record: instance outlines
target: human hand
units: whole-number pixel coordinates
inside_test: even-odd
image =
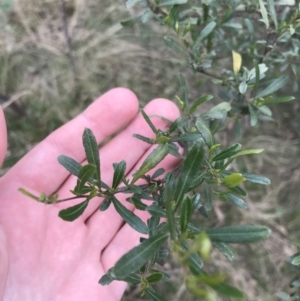
[[[113,164],[124,159],[127,163],[126,175],[130,176],[138,167],[151,151],[149,145],[133,137],[134,132],[150,138],[154,134],[140,114],[136,115],[138,108],[138,101],[135,95],[127,89],[117,88],[106,93],[92,104],[80,115],[54,132],[32,150],[4,175],[0,180],[0,298],[2,293],[4,301],[33,301],[96,300],[115,301],[120,300],[126,288],[126,282],[115,281],[108,286],[99,286],[98,281],[116,262],[121,256],[139,243],[140,234],[124,223],[112,206],[106,212],[99,212],[98,208],[102,201],[99,197],[92,200],[82,216],[72,223],[61,220],[58,216],[59,210],[76,204],[76,201],[47,205],[35,201],[21,194],[18,190],[21,187],[36,195],[44,192],[48,195],[58,192],[60,200],[72,196],[69,190],[75,187],[76,178],[70,175],[57,161],[57,157],[62,154],[73,158],[79,162],[84,162],[85,154],[81,139],[84,128],[91,128],[99,144],[129,122],[131,123],[115,137],[101,148],[100,155],[102,180],[107,183],[112,183]],[[174,104],[164,99],[155,99],[144,108],[147,114],[161,115],[168,119],[173,120],[179,116],[178,110]],[[6,133],[4,117],[0,108],[0,165],[3,160],[6,148]],[[177,158],[168,155],[158,167],[170,170],[179,163]],[[134,210],[133,205],[125,201],[126,196],[120,195],[119,199],[128,209],[132,210],[144,220],[148,218],[146,212]],[[151,118],[157,128],[165,129],[167,124],[159,118]]]

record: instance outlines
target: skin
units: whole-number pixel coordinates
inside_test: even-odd
[[[93,199],[82,216],[74,222],[66,222],[57,217],[59,210],[77,204],[78,201],[48,205],[41,204],[21,194],[17,189],[22,187],[36,195],[58,192],[60,199],[72,196],[69,190],[75,187],[76,178],[70,175],[57,161],[57,157],[62,154],[69,156],[84,164],[85,158],[82,142],[82,135],[84,128],[90,128],[94,133],[98,143],[127,124],[127,127],[100,150],[102,180],[109,184],[112,182],[112,163],[119,162],[123,159],[127,162],[127,179],[136,171],[151,150],[151,146],[133,137],[134,132],[149,137],[155,136],[138,111],[138,99],[132,92],[123,88],[116,88],[103,95],[92,104],[81,114],[51,134],[24,157],[0,179],[0,294],[4,301],[13,301],[17,300],[28,301],[98,300],[113,301],[120,300],[126,288],[126,283],[115,281],[108,286],[100,286],[97,281],[125,253],[138,244],[141,235],[124,223],[112,206],[103,213],[97,210],[103,199]],[[165,99],[154,99],[145,108],[147,115],[156,114],[174,121],[179,116],[179,111],[173,103]],[[5,119],[0,108],[0,163],[3,162],[7,146]],[[118,199],[129,209],[146,221],[149,216],[144,212],[136,210],[125,199],[129,195],[120,195]],[[179,162],[175,157],[167,156],[159,166],[169,170],[173,169]],[[151,118],[156,127],[163,130],[167,128],[166,123],[159,118]]]

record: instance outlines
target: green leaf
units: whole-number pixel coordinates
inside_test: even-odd
[[[115,197],[112,197],[112,201],[116,210],[124,220],[127,224],[137,231],[143,234],[148,234],[148,229],[145,223],[136,215],[119,202]]]
[[[64,155],[61,155],[57,158],[59,163],[64,167],[72,174],[76,176],[78,176],[79,172],[82,167],[82,165],[81,164],[77,162],[73,159]]]
[[[164,39],[167,45],[171,48],[177,52],[179,52],[183,54],[187,57],[189,57],[189,54],[187,50],[186,50],[171,38],[172,37],[165,36]]]
[[[170,134],[177,130],[180,125],[182,122],[182,118],[180,117],[176,119],[171,125],[168,131],[169,135]]]
[[[144,110],[141,109],[141,113],[143,117],[149,126],[156,135],[158,132],[154,125],[148,116],[144,111]]]
[[[169,230],[171,239],[174,240],[175,240],[176,236],[176,228],[174,216],[173,205],[172,207],[173,201],[173,199],[172,192],[168,184],[165,187],[164,193],[165,199],[165,203],[167,218],[167,223]]]
[[[241,199],[232,194],[224,194],[224,197],[230,202],[238,207],[242,208],[243,209],[247,209],[248,207],[246,203]]]
[[[186,158],[183,162],[182,169],[177,181],[175,191],[174,197],[176,202],[176,211],[183,199],[184,194],[189,191],[190,186],[191,182],[196,176],[201,166],[202,161],[204,157],[204,149],[202,143],[196,142],[189,151]]]
[[[132,26],[141,20],[142,15],[137,15],[139,16],[135,16],[126,20],[120,22],[120,23],[123,27],[127,27]]]
[[[246,81],[244,81],[240,83],[239,87],[239,91],[241,94],[245,94],[247,92],[248,84],[247,85]]]
[[[135,247],[128,252],[119,259],[113,268],[111,274],[115,278],[123,278],[128,276],[136,271],[147,262],[160,247],[164,241],[168,238],[168,232],[163,234],[159,234],[143,241],[139,246]]]
[[[123,159],[120,163],[115,163],[113,164],[114,170],[113,181],[112,188],[117,188],[121,181],[124,176],[126,169],[126,163]]]
[[[249,149],[251,150],[247,150],[241,151],[231,157],[231,158],[235,158],[239,156],[246,155],[254,154],[258,154],[264,151],[264,149]]]
[[[267,105],[272,104],[276,104],[290,101],[295,99],[295,97],[293,96],[282,96],[284,97],[279,97],[275,98],[271,97],[272,98],[268,98],[268,100],[264,102]]]
[[[209,185],[205,183],[204,194],[204,207],[206,211],[210,211],[212,208],[212,201],[211,190]]]
[[[213,31],[216,26],[216,22],[212,21],[213,22],[208,23],[197,38],[193,46],[193,49],[198,49],[202,41]]]
[[[185,259],[185,262],[187,262],[192,273],[194,274],[198,274],[202,273],[203,262],[199,255],[197,253],[193,253],[195,254],[192,254]],[[189,251],[186,253],[189,253],[190,249],[188,245],[188,244],[183,242],[181,245],[184,250]]]
[[[146,289],[145,292],[148,297],[153,301],[168,301],[165,298],[157,294],[157,293],[150,289]]]
[[[138,134],[133,134],[133,138],[134,137],[147,143],[152,145],[155,144],[155,140],[150,138],[148,138]]]
[[[59,217],[66,221],[73,221],[83,214],[83,213],[87,207],[89,202],[89,200],[86,200],[76,205],[63,210],[59,211]]]
[[[138,171],[135,174],[130,184],[134,184],[138,179],[144,175],[149,171],[152,169],[165,158],[169,151],[169,149],[168,144],[159,144],[148,156],[142,164]]]
[[[140,201],[142,200],[139,198],[134,195],[133,195],[130,199],[134,205],[136,209],[141,210],[146,210],[147,206],[147,205]]]
[[[180,227],[182,232],[185,232],[190,219],[193,212],[193,204],[191,199],[187,197],[184,201],[182,207],[180,217]]]
[[[127,0],[126,2],[126,6],[128,9],[133,7],[137,4],[142,2],[145,0]]]
[[[300,255],[298,256],[297,256],[294,258],[293,259],[291,263],[294,265],[300,265]]]
[[[214,144],[213,139],[213,137],[211,132],[209,128],[205,122],[202,118],[198,117],[195,124],[198,130],[202,136],[206,144],[210,147]]]
[[[161,168],[160,168],[158,169],[154,172],[154,173],[151,178],[152,180],[157,178],[165,173],[165,169]]]
[[[250,115],[250,122],[251,126],[255,126],[257,124],[258,118],[258,112],[257,108],[250,104],[248,104],[248,107]]]
[[[269,236],[271,232],[269,228],[263,226],[251,225],[241,225],[239,226],[232,226],[208,229],[205,231],[209,237],[213,242],[236,243],[249,243],[259,241],[265,239]]]
[[[74,190],[75,192],[80,194],[83,192],[84,186],[89,180],[90,182],[91,177],[95,175],[96,171],[96,166],[92,164],[83,165],[79,172],[78,177],[77,184]]]
[[[202,118],[220,119],[223,119],[225,114],[231,110],[231,105],[227,102],[223,102],[215,106],[208,111],[203,114],[202,113]]]
[[[225,256],[231,261],[233,260],[235,256],[234,253],[233,248],[228,244],[221,242],[213,242],[213,245]]]
[[[242,173],[242,175],[246,180],[250,182],[259,184],[264,185],[269,185],[271,183],[269,178],[259,175],[248,173]]]
[[[266,26],[266,29],[270,28],[269,27],[269,23],[267,11],[262,0],[259,0],[260,10],[262,17],[262,19]]]
[[[189,106],[188,105],[188,94],[186,82],[182,74],[180,73],[177,75],[179,76],[180,86],[183,93],[183,100],[185,104],[185,107]]]
[[[146,211],[148,211],[152,216],[161,217],[166,217],[166,212],[162,208],[157,205],[157,203],[155,203],[151,205],[147,207],[146,206]]]
[[[212,161],[215,161],[222,160],[226,159],[239,152],[241,148],[241,144],[237,143],[235,144],[234,144],[222,151],[217,155],[214,157],[213,157]]]
[[[96,139],[92,131],[91,130],[86,128],[84,131],[83,136],[83,143],[85,150],[86,156],[88,163],[92,164],[96,167],[96,171],[97,183],[99,188],[101,187],[101,183],[100,164],[100,159],[98,147]]]
[[[168,1],[164,1],[159,4],[158,7],[163,7],[167,6],[178,5],[187,3],[188,0],[166,0]]]
[[[162,273],[158,272],[153,272],[155,273],[151,273],[151,275],[149,275],[146,279],[148,283],[154,283],[159,281],[163,279],[164,275]]]
[[[236,288],[231,286],[224,283],[219,283],[221,284],[209,285],[209,286],[215,290],[217,292],[222,295],[227,297],[239,299],[243,299],[245,298],[244,293],[239,290]]]
[[[272,21],[274,22],[275,27],[276,31],[278,27],[277,17],[276,13],[275,8],[274,0],[267,0],[268,6],[268,7]]]
[[[211,95],[206,95],[202,97],[195,101],[190,108],[189,112],[190,114],[196,111],[199,106],[205,102],[210,100],[214,97]]]
[[[237,186],[242,183],[242,182],[246,180],[242,175],[241,173],[231,173],[231,174],[227,176],[222,180],[222,184],[230,188],[233,187]]]
[[[99,207],[99,210],[103,212],[104,211],[106,211],[109,207],[111,203],[112,199],[113,198],[109,198],[105,200],[104,200]]]
[[[284,75],[272,81],[272,83],[266,88],[262,91],[257,93],[256,97],[259,98],[266,96],[275,92],[284,86],[288,81],[288,76]]]
[[[105,274],[100,278],[101,279],[97,282],[103,286],[108,285],[114,280],[109,274],[109,273]]]

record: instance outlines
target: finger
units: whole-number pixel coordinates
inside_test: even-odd
[[[89,229],[89,236],[95,250],[100,250],[104,249],[111,240],[116,234],[122,226],[124,222],[122,217],[118,214],[114,208],[112,203],[111,206],[104,212],[96,212],[90,217],[86,223]],[[173,156],[167,155],[165,159],[156,166],[156,168],[149,173],[150,175],[159,168],[164,168],[167,172],[172,170],[179,164],[179,159]],[[134,205],[125,200],[131,195],[125,194],[117,194],[116,196],[119,201],[128,209],[132,211],[134,210]],[[137,165],[134,169],[138,168],[142,163],[147,156],[153,151],[152,147],[144,156]],[[145,182],[143,180],[139,180],[136,184],[142,184]],[[144,214],[144,213],[148,216],[147,212],[142,212],[139,214]],[[144,201],[145,203],[150,205],[149,201]],[[98,239],[101,237],[101,240]]]
[[[22,159],[16,165],[6,176],[7,180],[19,181],[24,187],[32,189],[38,192],[52,193],[58,189],[69,174],[57,161],[57,157],[62,154],[71,157],[77,161],[82,162],[85,158],[84,149],[82,145],[82,134],[85,128],[89,128],[94,132],[97,142],[100,143],[130,121],[136,115],[138,108],[138,101],[135,95],[129,90],[122,88],[116,88],[103,95],[92,104],[81,114],[54,132],[39,144]]]
[[[7,148],[7,134],[5,118],[4,113],[1,106],[0,107],[0,167],[1,167],[4,160]]]
[[[156,136],[145,121],[141,114],[136,116],[136,117],[127,128],[102,148],[101,148],[100,152],[101,170],[102,180],[110,186],[112,182],[113,172],[113,163],[125,160],[127,164],[126,167],[126,174],[129,173],[139,160],[145,153],[151,145],[133,137],[133,134],[137,133],[149,137]],[[150,115],[155,113],[171,120],[176,119],[179,115],[178,108],[170,101],[163,99],[156,99],[148,104],[145,108],[146,113]],[[76,177],[70,177],[58,192],[60,200],[71,196],[70,191],[76,184]],[[90,201],[89,205],[82,216],[84,220],[90,216],[98,208],[102,201],[102,198],[95,198]],[[166,129],[167,123],[160,118],[152,118],[152,121],[157,128],[162,129]],[[55,205],[59,208],[65,208],[67,206],[73,205],[79,201],[75,202],[61,203]]]

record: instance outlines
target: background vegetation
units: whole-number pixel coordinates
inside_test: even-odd
[[[180,70],[186,77],[191,98],[197,97],[201,94],[211,93],[211,78],[202,74],[193,75],[186,67],[162,41],[167,29],[154,23],[144,25],[139,23],[130,28],[122,28],[120,21],[135,15],[135,11],[126,9],[125,1],[89,0],[13,0],[1,0],[0,8],[0,100],[5,109],[9,132],[9,150],[1,173],[6,171],[30,149],[50,132],[76,115],[99,95],[116,86],[124,86],[134,90],[141,102],[141,106],[156,97],[163,97],[175,100],[174,95],[180,94],[177,74]],[[297,251],[300,224],[299,216],[300,140],[299,98],[294,101],[278,105],[273,107],[274,118],[278,123],[262,122],[250,130],[244,125],[244,134],[241,140],[244,148],[266,148],[263,154],[245,159],[239,163],[255,173],[263,174],[271,179],[273,185],[266,187],[254,186],[247,198],[249,210],[243,211],[220,202],[214,209],[214,224],[219,226],[235,223],[258,223],[266,225],[273,230],[271,237],[266,241],[244,246],[238,246],[235,261],[227,263],[218,253],[213,253],[213,269],[221,270],[231,278],[231,283],[246,292],[248,300],[274,300],[277,290],[288,291],[288,286],[291,276],[290,266],[286,263],[286,258]],[[181,272],[175,262],[167,267],[172,281],[166,284],[170,300],[195,300],[186,291],[185,287],[182,283]],[[124,300],[140,300],[139,292],[129,288]],[[223,133],[220,137],[225,145],[229,145],[233,140],[231,131]]]

